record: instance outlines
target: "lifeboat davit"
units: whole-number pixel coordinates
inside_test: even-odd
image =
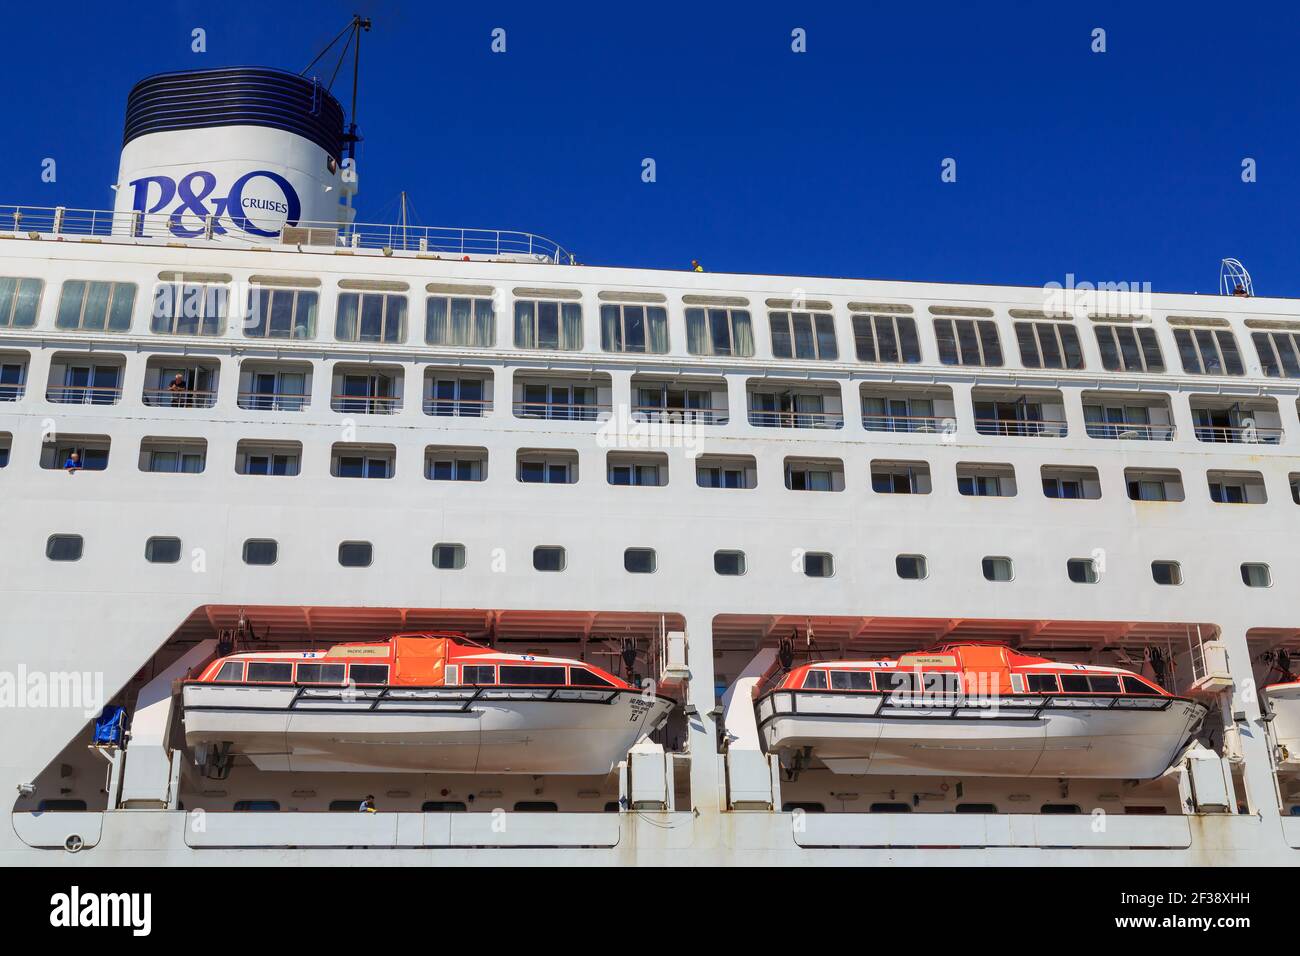
[[[783,677],[759,682],[755,703],[758,723],[767,751],[779,754],[786,767],[810,765],[808,757],[839,774],[1151,779],[1164,773],[1191,741],[1208,709],[1197,701],[1172,695],[1140,675],[1118,668],[1062,663],[1019,653],[1004,645],[949,644],[890,660],[814,662],[796,667]]]
[[[674,701],[645,692],[592,665],[571,660],[500,653],[468,642],[463,635],[448,633],[398,634],[382,642],[338,644],[322,652],[249,652],[219,658],[181,686],[186,742],[198,762],[225,761],[231,756],[244,756],[259,770],[283,771],[605,775],[667,717]]]

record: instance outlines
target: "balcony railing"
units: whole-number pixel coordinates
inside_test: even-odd
[[[190,408],[210,408],[215,404],[216,390],[175,390],[168,388],[155,388],[143,390],[143,401],[146,406],[155,407]]]
[[[1221,426],[1196,425],[1194,429],[1196,440],[1203,442],[1225,443],[1280,444],[1285,432],[1281,427],[1265,427],[1253,425]]]
[[[987,418],[975,417],[976,431],[982,435],[993,435],[1027,437],[1064,437],[1067,432],[1067,424],[1065,420],[1032,420]]]
[[[483,417],[492,409],[492,403],[490,399],[452,399],[425,397],[423,404],[423,412],[427,415],[443,417]]]
[[[0,402],[14,402],[20,400],[25,392],[25,384],[4,384],[0,386]]]
[[[1109,439],[1163,441],[1172,441],[1177,433],[1173,424],[1157,424],[1130,422],[1087,422],[1086,427],[1087,435],[1092,438]]]
[[[863,428],[869,431],[885,432],[940,433],[953,427],[948,422],[956,423],[951,417],[933,416],[902,416],[864,413],[862,418]]]
[[[678,425],[679,424],[725,425],[729,419],[727,411],[699,408],[697,409],[651,405],[634,405],[631,410],[633,418],[638,421]]]
[[[48,401],[56,403],[71,404],[86,404],[105,405],[116,404],[122,397],[122,386],[48,386],[46,396]]]
[[[841,412],[809,412],[775,411],[750,408],[749,413],[749,423],[757,427],[773,427],[815,429],[838,429],[843,427],[844,418]]]
[[[331,397],[331,407],[334,411],[353,414],[394,414],[400,410],[401,404],[401,398],[397,396],[387,396],[375,394],[360,395],[336,394]]]
[[[300,221],[291,225],[304,230],[317,230],[339,248],[365,248],[430,253],[452,256],[518,257],[559,264],[574,264],[576,257],[551,239],[526,232],[446,226],[421,226],[394,224],[319,222]],[[15,235],[36,235],[138,238],[246,244],[252,238],[234,226],[228,217],[186,215],[176,224],[169,213],[145,215],[137,212],[8,205],[0,207],[0,232]],[[276,241],[258,238],[258,242]]]
[[[237,402],[240,408],[250,410],[301,411],[308,407],[310,399],[309,395],[280,392],[269,392],[241,391],[238,395]]]
[[[516,417],[525,418],[570,421],[595,421],[608,417],[612,410],[610,404],[575,404],[532,402],[514,402],[513,411]]]

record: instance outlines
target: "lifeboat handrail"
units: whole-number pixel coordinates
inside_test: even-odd
[[[383,701],[400,703],[404,700],[437,702],[441,697],[451,702],[461,702],[459,712],[467,712],[472,704],[485,697],[492,698],[496,696],[493,692],[516,693],[526,691],[547,692],[544,697],[533,695],[530,699],[550,701],[555,699],[557,692],[600,693],[607,689],[598,687],[560,686],[498,685],[396,686],[390,685],[349,688],[343,685],[298,685],[287,709],[297,709],[301,701],[309,705],[312,701],[344,701],[344,694],[355,694],[355,702],[368,701],[370,706],[364,710],[375,711]],[[612,704],[627,688],[611,688],[603,699],[575,697],[571,702]],[[393,696],[393,692],[425,692],[427,696],[405,698]],[[307,691],[319,692],[308,697]],[[465,691],[473,691],[467,697]]]

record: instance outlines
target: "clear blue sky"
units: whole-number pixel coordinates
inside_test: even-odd
[[[1148,282],[1161,291],[1215,291],[1220,257],[1243,259],[1261,294],[1300,296],[1300,146],[1297,5],[1109,2],[746,4],[533,2],[520,4],[352,2],[193,2],[141,5],[55,1],[11,6],[4,15],[9,146],[0,160],[0,202],[107,208],[117,167],[125,95],[137,78],[166,70],[254,63],[300,71],[356,10],[375,19],[362,56],[360,219],[392,219],[399,190],[407,189],[421,222],[522,229],[550,235],[590,263],[682,268],[698,257],[709,270],[1037,285],[1066,279]],[[208,53],[189,52],[192,28],[206,28]],[[39,181],[44,157],[58,160],[58,183]],[[490,31],[507,30],[507,54],[490,53]],[[806,28],[808,53],[790,52],[793,28]],[[1240,181],[1244,157],[1258,161],[1258,183]],[[957,183],[940,182],[943,158],[957,159]],[[1094,27],[1106,29],[1107,53],[1089,50]],[[644,157],[657,161],[657,183],[640,181]],[[334,89],[346,103],[347,84],[342,76]]]

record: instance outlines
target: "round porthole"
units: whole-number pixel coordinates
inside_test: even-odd
[[[75,853],[81,850],[84,846],[83,838],[77,834],[71,834],[65,840],[65,848],[68,852]]]

